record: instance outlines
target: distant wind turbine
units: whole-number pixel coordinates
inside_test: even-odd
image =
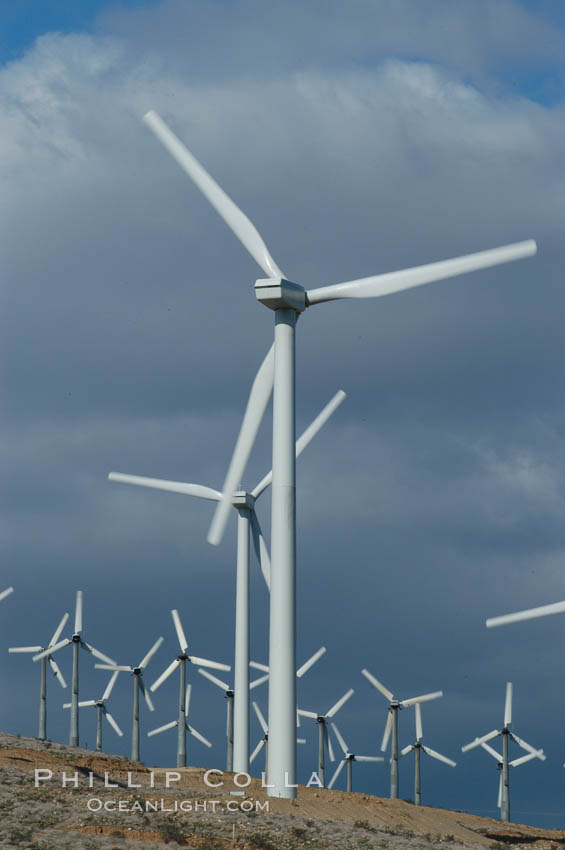
[[[156,735],[175,727],[179,728],[179,738],[180,736],[180,729],[182,726],[182,735],[186,739],[186,731],[206,746],[210,748],[212,746],[211,742],[207,739],[193,727],[188,723],[188,719],[190,706],[191,691],[192,685],[188,684],[182,701],[183,707],[182,715],[179,714],[178,719],[148,732],[148,737]],[[186,766],[182,765],[177,764],[177,766]]]
[[[333,718],[354,693],[354,689],[350,689],[324,714],[320,714],[310,711],[298,709],[298,715],[314,719],[318,725],[318,768],[317,775],[322,787],[325,787],[325,750],[327,746],[330,759],[333,763],[335,760],[331,739],[328,734],[327,725],[328,721]]]
[[[39,721],[39,732],[38,736],[40,740],[46,740],[46,680],[47,664],[48,662],[61,687],[66,688],[66,683],[60,669],[54,660],[50,655],[44,655],[41,659],[40,678]],[[34,646],[12,647],[8,649],[9,653],[39,653],[54,646],[57,642],[64,627],[69,617],[68,613],[65,613],[47,646]]]
[[[117,735],[121,737],[123,733],[114,718],[108,711],[106,705],[120,671],[115,671],[111,677],[105,690],[101,698],[97,700],[80,701],[78,704],[79,708],[86,707],[97,707],[97,724],[96,751],[102,751],[103,726],[102,721],[104,716]],[[67,703],[62,706],[66,709],[71,707],[71,703]]]
[[[436,751],[426,746],[422,743],[423,733],[422,729],[421,708],[420,703],[415,703],[416,742],[403,748],[400,752],[401,757],[407,755],[409,752],[414,751],[415,761],[415,781],[414,804],[420,806],[421,804],[421,781],[420,758],[421,751],[434,758],[452,767],[456,767],[456,762],[450,759]]]
[[[344,754],[344,758],[340,762],[328,785],[328,789],[332,789],[343,767],[347,764],[347,781],[346,790],[351,793],[352,789],[352,767],[354,761],[367,762],[383,762],[385,757],[379,756],[363,756],[352,753],[341,734],[336,724],[332,722],[331,725],[337,740]]]
[[[83,624],[83,596],[82,591],[77,591],[75,609],[74,631],[71,637],[58,642],[35,655],[32,661],[36,661],[50,656],[72,643],[73,651],[72,682],[71,692],[70,734],[69,738],[71,746],[79,746],[79,723],[78,712],[79,678],[78,649],[81,648],[109,664],[115,664],[115,661],[90,645],[82,638]]]
[[[402,708],[438,698],[443,696],[443,691],[438,691],[403,700],[397,700],[392,693],[367,670],[363,668],[361,672],[367,679],[387,700],[389,704],[389,711],[381,745],[381,752],[386,751],[392,732],[392,740],[390,766],[390,797],[394,799],[398,798],[398,710]]]
[[[513,692],[512,683],[508,682],[506,686],[506,692],[504,714],[504,723],[501,730],[494,730],[476,739],[461,748],[463,753],[479,746],[486,750],[496,761],[501,771],[499,785],[498,806],[501,810],[501,821],[510,821],[509,766],[517,766],[535,758],[542,760],[547,759],[542,750],[536,749],[519,737],[511,730],[512,722],[512,700]],[[509,761],[508,749],[509,737],[523,749],[527,751],[528,755]],[[494,750],[487,742],[499,736],[502,736],[502,755]]]

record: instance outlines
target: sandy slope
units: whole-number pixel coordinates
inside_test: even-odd
[[[513,846],[517,848],[555,848],[565,846],[565,832],[502,824],[498,821],[453,811],[414,806],[408,803],[359,794],[300,787],[297,801],[268,799],[258,780],[252,780],[242,796],[229,793],[238,789],[231,774],[210,776],[212,782],[224,781],[223,787],[207,787],[202,768],[187,768],[169,776],[170,788],[166,788],[166,771],[133,764],[122,758],[102,757],[92,752],[0,733],[0,847],[32,848],[36,850],[149,847],[252,848],[268,850],[310,848],[322,850],[430,848],[434,847],[473,848]],[[35,769],[52,772],[52,778],[35,786]],[[66,774],[67,787],[62,786]]]

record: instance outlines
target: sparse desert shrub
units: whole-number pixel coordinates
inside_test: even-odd
[[[173,841],[180,845],[185,845],[186,841],[184,833],[180,825],[173,820],[168,820],[163,824],[159,830],[164,842],[167,843]]]
[[[275,844],[265,835],[261,833],[254,833],[249,836],[246,839],[249,846],[258,850],[278,850]]]

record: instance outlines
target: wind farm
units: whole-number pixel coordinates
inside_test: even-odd
[[[170,772],[167,802],[220,800],[232,834],[204,814],[145,812],[149,820],[91,811],[73,818],[89,843],[129,840],[158,844],[167,821],[172,843],[215,841],[236,847],[399,847],[433,840],[481,846],[551,840],[521,828],[565,830],[561,793],[565,750],[559,710],[565,696],[561,674],[562,600],[564,444],[562,422],[562,172],[561,24],[542,2],[512,0],[472,23],[464,4],[442,18],[432,4],[354,4],[347,10],[265,5],[258,16],[240,0],[218,5],[110,0],[95,27],[85,10],[81,33],[63,23],[6,59],[2,101],[5,262],[4,579],[0,593],[4,646],[0,776],[10,785],[38,769],[91,779],[103,802],[113,799],[98,779],[108,773],[117,803],[127,795],[151,805],[144,778],[155,774],[155,799]],[[13,846],[65,841],[35,827]],[[270,806],[274,821],[240,808],[249,802]],[[71,793],[70,780],[51,801],[54,813]]]

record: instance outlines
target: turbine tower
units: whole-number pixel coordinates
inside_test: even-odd
[[[250,530],[256,554],[266,583],[270,589],[270,562],[267,548],[256,511],[256,502],[271,484],[272,474],[271,470],[251,491],[239,491],[233,494],[232,504],[238,512],[237,535],[236,601],[235,632],[234,685],[233,707],[234,717],[233,745],[234,753],[232,765],[236,772],[248,772],[249,764],[249,537]],[[156,479],[116,472],[111,472],[108,477],[110,481],[134,485],[192,496],[213,501],[220,501],[223,493],[208,487],[196,484]],[[295,453],[297,458],[347,396],[343,391],[339,390],[308,427],[296,442]],[[252,395],[259,392],[260,383],[256,377],[252,389]],[[268,379],[272,386],[272,373]]]
[[[75,607],[74,631],[71,637],[58,642],[40,652],[32,658],[34,662],[50,656],[72,643],[73,650],[72,683],[70,720],[70,732],[69,741],[71,746],[79,746],[79,729],[78,708],[79,686],[79,647],[106,662],[113,665],[115,661],[96,649],[85,641],[82,636],[83,624],[83,596],[82,591],[77,591]]]
[[[421,707],[418,702],[415,707],[416,742],[403,748],[400,752],[401,757],[407,755],[409,752],[414,751],[415,761],[415,781],[414,804],[420,806],[421,804],[421,779],[420,760],[421,751],[434,758],[455,768],[457,763],[426,746],[422,742],[423,736],[421,714]]]
[[[354,761],[367,762],[383,762],[385,757],[379,756],[366,756],[356,755],[351,752],[336,725],[333,721],[331,725],[337,740],[344,754],[344,758],[340,762],[328,785],[328,789],[332,789],[339,775],[345,764],[347,764],[347,782],[346,791],[352,792],[352,767]]]
[[[108,711],[106,705],[120,671],[115,671],[112,675],[104,692],[101,698],[97,700],[92,700],[82,701],[78,703],[78,707],[97,707],[97,727],[96,750],[102,752],[102,746],[103,726],[102,721],[104,716],[117,735],[121,737],[123,733],[115,720]],[[62,708],[71,708],[71,703],[65,703]]]
[[[367,679],[387,700],[389,704],[389,711],[381,745],[381,751],[385,753],[392,732],[392,740],[390,766],[390,799],[398,799],[398,709],[438,698],[444,695],[442,690],[403,700],[397,700],[392,693],[367,670],[363,668],[361,672]]]
[[[38,738],[46,741],[46,683],[47,663],[49,663],[51,669],[62,687],[66,689],[66,683],[58,666],[50,655],[45,655],[41,658],[40,681],[39,714],[39,723]],[[9,653],[36,653],[41,652],[52,647],[56,644],[65,625],[69,615],[65,613],[47,646],[35,646],[13,647],[9,648]]]
[[[266,777],[268,770],[269,736],[268,729],[268,725],[259,707],[255,701],[253,701],[252,705],[263,732],[263,737],[259,741],[252,753],[249,760],[251,765],[254,762],[263,747],[265,748],[265,763],[264,774]],[[306,739],[302,738],[296,738],[296,744],[306,744]],[[300,726],[298,716],[296,725]],[[259,683],[258,679],[255,684]]]
[[[321,784],[321,787],[325,787],[325,750],[327,744],[330,760],[334,763],[335,757],[330,738],[328,734],[327,725],[328,721],[338,712],[354,693],[354,689],[350,689],[324,714],[320,714],[310,711],[298,709],[298,715],[315,719],[318,725],[318,778]]]
[[[509,766],[517,766],[535,758],[545,761],[546,757],[542,750],[536,749],[519,737],[511,730],[512,722],[512,700],[513,692],[512,683],[508,682],[506,686],[506,693],[504,713],[504,723],[501,730],[494,730],[476,739],[461,748],[463,753],[481,745],[491,756],[495,758],[501,771],[499,787],[498,806],[501,810],[501,821],[510,821]],[[508,749],[509,737],[523,749],[527,751],[528,755],[509,761]],[[494,750],[487,742],[499,736],[502,736],[502,755]]]
[[[287,279],[274,260],[256,228],[155,112],[145,114],[146,123],[216,210],[268,277],[255,282],[256,298],[274,312],[274,345],[257,374],[256,393],[252,392],[223,488],[222,495],[208,535],[208,541],[216,545],[221,541],[228,513],[273,388],[273,460],[271,541],[272,579],[270,606],[270,656],[269,725],[271,732],[271,754],[269,762],[269,794],[278,797],[296,797],[296,765],[295,714],[296,708],[295,671],[296,612],[295,608],[296,560],[295,424],[295,329],[297,317],[309,307],[320,303],[347,298],[370,298],[382,296],[439,280],[533,255],[537,247],[532,240],[426,265],[309,290]]]
[[[143,679],[143,675],[146,668],[153,656],[157,651],[163,641],[163,637],[159,637],[152,647],[142,659],[136,667],[130,667],[125,665],[109,664],[96,664],[95,668],[121,672],[129,672],[133,678],[133,694],[132,729],[131,760],[135,762],[140,761],[139,737],[139,691],[141,690],[150,711],[154,711],[154,706],[146,689]]]
[[[182,735],[185,740],[187,731],[194,737],[208,747],[212,746],[211,742],[189,724],[188,721],[192,685],[188,684],[182,700],[183,710],[181,717],[180,713],[178,719],[148,732],[148,738],[167,730],[175,727],[179,728],[179,739],[181,734],[180,729],[182,726]],[[186,766],[186,757],[183,765],[177,763],[177,767]],[[185,757],[186,755],[186,747],[185,749]]]

